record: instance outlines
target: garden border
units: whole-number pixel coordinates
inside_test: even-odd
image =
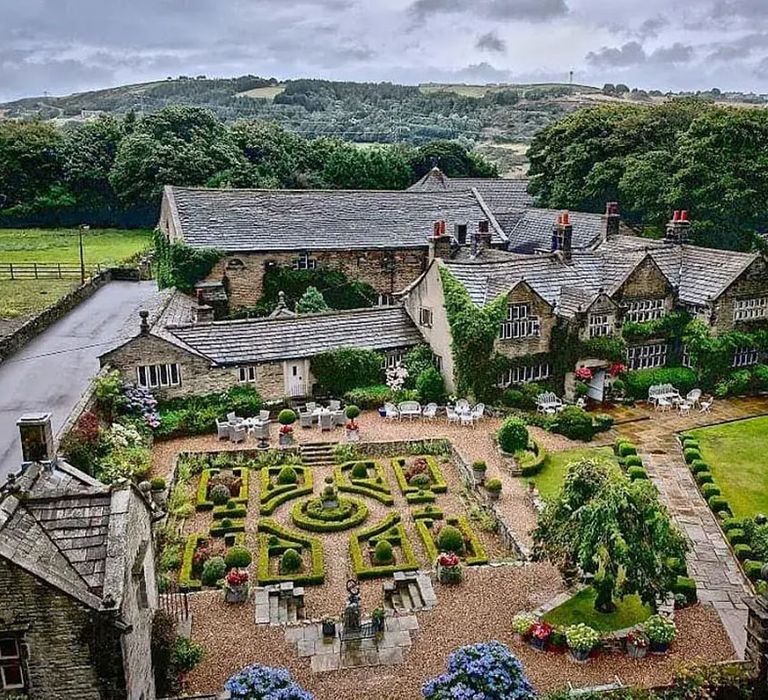
[[[401,514],[397,512],[392,512],[379,522],[367,528],[351,534],[349,538],[350,554],[355,575],[360,579],[378,578],[392,575],[396,572],[415,571],[419,570],[419,564],[416,558],[403,525]],[[372,568],[365,565],[361,544],[362,539],[368,540],[392,528],[397,527],[401,538],[400,545],[406,563]]]

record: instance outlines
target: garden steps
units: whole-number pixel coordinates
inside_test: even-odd
[[[397,613],[407,613],[415,611],[431,609],[438,601],[429,575],[418,572],[396,572],[393,579],[384,584],[385,605]]]
[[[291,581],[280,584],[258,587],[254,590],[255,620],[256,624],[283,625],[295,624],[304,619],[304,589],[300,587],[295,587]]]
[[[321,442],[319,443],[308,443],[302,444],[300,450],[302,462],[308,466],[327,466],[335,464],[335,443]]]

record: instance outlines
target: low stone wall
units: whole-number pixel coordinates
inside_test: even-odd
[[[82,415],[93,408],[95,403],[95,389],[97,380],[109,372],[109,368],[104,367],[91,381],[75,405],[64,423],[57,433],[55,437],[57,449],[64,438],[75,426]]]

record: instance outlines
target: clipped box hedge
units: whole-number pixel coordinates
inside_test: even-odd
[[[312,500],[298,502],[291,508],[291,518],[294,524],[301,529],[319,533],[336,532],[354,527],[364,522],[368,515],[368,508],[365,503],[358,499],[339,499],[340,503],[345,500],[354,503],[356,509],[346,518],[324,520],[312,517],[305,509]]]
[[[193,559],[196,549],[207,539],[206,535],[197,533],[188,535],[185,545],[181,568],[179,576],[179,587],[188,591],[198,591],[202,589],[202,581],[199,579],[192,579],[192,573]]]
[[[727,532],[727,537],[729,541],[732,545],[743,544],[747,542],[747,538],[745,533],[743,529],[737,528],[736,529],[732,529]]]
[[[521,467],[521,476],[526,477],[531,477],[537,475],[542,469],[547,457],[547,451],[543,445],[538,441],[532,438],[530,440],[529,450],[535,454],[535,458],[533,462]]]
[[[434,456],[430,455],[417,455],[410,459],[422,459],[426,460],[428,472],[431,480],[431,485],[427,489],[434,494],[445,493],[447,490],[447,484]],[[407,482],[405,475],[405,468],[408,458],[394,458],[391,462],[399,488],[402,494],[406,496],[422,490],[415,486],[410,486]]]
[[[411,510],[411,517],[415,520],[423,519],[428,520],[430,519],[435,520],[439,520],[444,517],[444,513],[442,509],[435,507],[431,507],[431,510],[428,510],[429,506],[422,507]]]
[[[719,514],[725,512],[730,514],[731,510],[729,505],[727,501],[724,497],[719,495],[711,496],[707,499],[708,506],[709,505],[713,512]]]
[[[464,536],[465,540],[469,541],[472,552],[471,556],[466,556],[460,557],[465,565],[479,565],[488,563],[488,557],[482,545],[466,517],[462,516],[446,518],[446,523],[459,529]],[[438,548],[431,531],[422,520],[418,520],[415,524],[425,547],[430,562],[434,564],[439,554]]]
[[[698,459],[693,461],[690,465],[691,471],[695,474],[702,472],[709,472],[710,468],[708,464],[702,460]]]
[[[239,504],[232,501],[235,507],[227,507],[227,505],[219,506],[215,506],[212,511],[214,519],[233,518],[245,518],[247,511],[247,507],[243,504]]]
[[[271,515],[278,506],[292,499],[311,494],[313,490],[313,482],[311,469],[298,465],[288,465],[284,464],[260,469],[260,515]],[[294,484],[271,484],[271,478],[278,475],[285,465],[292,467],[302,479],[304,485]]]
[[[637,455],[637,450],[636,446],[632,443],[628,442],[622,442],[617,445],[617,453],[619,457],[625,458],[633,455]]]
[[[706,483],[702,485],[701,490],[706,500],[713,496],[717,496],[721,495],[720,489],[716,484],[712,483]]]
[[[644,467],[640,466],[631,466],[627,471],[627,475],[632,481],[637,480],[646,480],[649,478],[647,472]]]
[[[370,497],[388,506],[392,506],[394,502],[384,468],[378,460],[357,460],[334,466],[334,479],[340,492],[354,493]],[[375,478],[354,478],[351,472],[359,462],[372,465],[368,468],[374,470]]]
[[[352,565],[355,576],[359,579],[369,579],[392,575],[399,571],[418,571],[419,565],[409,541],[401,520],[400,513],[390,513],[386,518],[370,527],[350,535],[349,542]],[[399,546],[402,553],[403,561],[389,565],[373,566],[366,564],[362,548],[363,544],[371,540],[377,541],[381,539],[385,539]],[[389,531],[394,530],[394,535],[389,536]]]
[[[287,530],[274,520],[267,518],[263,518],[258,521],[258,553],[257,576],[259,585],[264,585],[292,581],[297,584],[308,585],[319,585],[323,583],[325,576],[322,544],[318,539]],[[287,574],[270,573],[270,556],[279,556],[288,548],[310,551],[311,565],[310,571]],[[272,538],[278,540],[273,543]]]
[[[644,467],[642,459],[639,455],[635,454],[631,454],[624,458],[623,462],[624,466],[628,469],[632,467]]]
[[[695,474],[695,480],[699,485],[703,485],[707,483],[713,483],[714,479],[711,473],[707,471],[703,471]]]
[[[734,545],[733,549],[736,556],[739,560],[743,562],[750,559],[753,553],[752,547],[745,543],[741,543]]]
[[[752,560],[748,560],[744,562],[744,569],[746,574],[750,579],[754,581],[758,580],[762,578],[762,569],[766,562]]]
[[[685,448],[683,451],[684,458],[687,464],[692,464],[696,460],[701,460],[702,457],[698,449],[690,448]]]
[[[227,528],[223,524],[223,520],[214,521],[209,531],[209,534],[214,537],[222,536],[228,533],[238,533],[245,532],[245,520],[241,519],[232,520],[231,524]]]
[[[696,602],[697,598],[697,588],[695,580],[692,578],[679,575],[677,578],[673,588],[673,593],[684,595],[688,604],[692,604]]]
[[[207,498],[208,487],[211,477],[223,470],[220,468],[209,468],[202,471],[196,497],[196,509],[200,511],[210,510],[214,509],[214,503]],[[234,467],[231,470],[234,475],[241,480],[241,484],[238,496],[230,498],[237,503],[247,504],[249,496],[250,469],[243,467]]]
[[[741,519],[732,517],[723,521],[722,526],[723,529],[726,533],[734,529],[742,529],[745,522]]]

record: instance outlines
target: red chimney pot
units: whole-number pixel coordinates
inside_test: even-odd
[[[433,225],[433,237],[437,239],[440,235],[440,223],[439,221],[435,221]]]
[[[680,210],[676,210],[673,212],[673,216],[672,221],[675,222],[679,221],[680,219]]]
[[[565,225],[570,225],[570,215],[568,211],[567,211],[563,213],[562,222]]]
[[[680,221],[684,221],[686,222],[688,221],[688,217],[689,215],[688,210],[682,210],[681,212]]]

